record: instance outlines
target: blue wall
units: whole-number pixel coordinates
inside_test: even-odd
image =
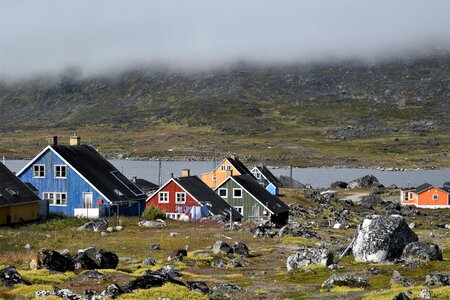
[[[277,187],[272,183],[270,183],[270,184],[266,186],[266,190],[270,192],[271,194],[276,196],[277,194],[278,196],[278,187]]]
[[[109,215],[109,202],[105,199],[89,184],[76,173],[71,167],[67,166],[67,179],[54,178],[54,165],[66,165],[62,160],[49,149],[22,173],[19,177],[23,182],[28,182],[38,189],[40,198],[43,199],[43,192],[67,192],[67,206],[58,206],[52,205],[49,207],[50,213],[61,213],[70,216],[74,216],[74,208],[82,208],[82,192],[93,192],[93,208],[98,208],[97,200],[102,198],[105,208],[105,214]],[[33,178],[33,164],[41,164],[45,165],[45,178]],[[137,215],[137,204],[134,209]],[[124,212],[131,209],[124,210]]]

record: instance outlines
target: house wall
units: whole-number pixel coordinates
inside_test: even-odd
[[[37,201],[33,203],[28,203],[16,205],[0,207],[0,225],[7,224],[8,216],[11,216],[11,223],[19,223],[23,221],[28,221],[35,220],[39,218],[38,207],[38,203]]]
[[[180,213],[177,211],[177,207],[181,207],[190,206],[188,207],[197,206],[201,206],[201,204],[194,199],[187,193],[186,194],[186,204],[176,204],[176,192],[186,192],[186,191],[179,186],[176,182],[172,181],[163,188],[163,189],[151,196],[147,202],[146,207],[153,206],[157,207],[161,210],[167,213]],[[158,203],[158,196],[159,192],[169,192],[169,203]]]
[[[93,193],[93,208],[99,208],[98,200],[102,200],[106,213],[108,213],[109,205],[108,201],[103,197],[88,183],[75,172],[71,167],[67,166],[67,179],[54,178],[54,165],[66,165],[64,161],[61,159],[49,149],[43,154],[18,177],[23,181],[30,183],[39,191],[38,195],[42,200],[44,192],[67,192],[67,205],[63,206],[59,205],[50,205],[49,210],[50,213],[57,213],[72,216],[74,215],[74,208],[83,208],[82,199],[83,192],[89,192]],[[33,164],[41,164],[45,165],[45,178],[33,178]]]
[[[427,205],[428,206],[435,206],[450,205],[449,200],[449,194],[439,189],[433,187],[429,189],[422,192],[418,194],[418,200],[417,204],[421,206]],[[435,194],[439,195],[437,200],[433,200],[432,195],[434,195]]]
[[[278,196],[278,187],[277,187],[273,184],[271,183],[266,186],[266,190],[270,192],[271,194],[276,196],[277,194]]]
[[[400,193],[400,200],[401,204],[408,205],[417,205],[418,195],[413,191],[415,190],[402,190]],[[406,200],[406,196],[408,195],[408,200]]]
[[[243,198],[233,198],[233,188],[241,188],[240,186],[230,179],[223,185],[219,188],[227,188],[227,197],[222,198],[229,203],[233,207],[239,206],[243,206],[242,214],[245,219],[254,219],[252,213],[252,208],[255,206],[259,207],[259,213],[260,211],[259,217],[261,218],[268,219],[270,216],[270,211],[266,214],[262,213],[265,211],[265,207],[262,205],[243,189],[242,188],[243,193]]]
[[[242,174],[235,169],[228,161],[229,160],[224,160],[216,169],[215,171],[203,174],[202,177],[202,181],[208,185],[209,187],[213,189],[218,186],[225,181],[228,177],[242,175]],[[221,168],[223,166],[230,166],[230,170],[226,171],[222,171]],[[215,176],[215,181],[214,179]]]

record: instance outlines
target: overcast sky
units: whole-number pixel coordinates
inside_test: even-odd
[[[84,74],[91,74],[134,65],[158,64],[176,68],[198,68],[215,67],[240,61],[259,63],[291,63],[315,61],[325,59],[344,59],[355,58],[371,60],[412,55],[421,55],[437,47],[447,51],[450,47],[450,0],[272,0],[163,0],[159,1],[111,0],[98,1],[90,0],[0,0],[0,78],[26,77],[43,72],[57,73],[69,66],[76,66],[82,69]]]

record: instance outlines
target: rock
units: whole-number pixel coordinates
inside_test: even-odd
[[[55,287],[55,295],[64,299],[77,300],[85,300],[85,298],[81,296],[78,295],[72,291],[68,289],[56,289]]]
[[[48,269],[60,272],[74,271],[74,264],[73,260],[66,257],[60,254],[59,252],[47,249],[41,249],[38,254],[38,264],[43,266]]]
[[[106,229],[110,226],[108,226],[108,221],[105,219],[99,218],[101,219],[98,219],[92,220],[77,228],[77,231],[92,231],[96,232],[108,230]]]
[[[152,243],[149,248],[151,248],[149,249],[153,251],[155,250],[159,250],[160,248],[160,243]]]
[[[167,275],[168,277],[174,279],[172,278],[180,277],[182,276],[180,272],[175,268],[169,265],[165,265],[167,266],[164,266],[159,270],[158,271],[159,274]]]
[[[155,266],[157,263],[156,259],[152,257],[151,257],[144,259],[143,264],[148,265]]]
[[[306,185],[288,176],[281,175],[279,178],[279,180],[282,186],[288,188],[301,189],[305,189],[306,187]]]
[[[92,270],[97,268],[98,267],[96,261],[89,256],[87,252],[82,252],[78,253],[73,257],[74,265],[75,270],[82,270],[80,269],[88,270]]]
[[[360,201],[359,205],[369,209],[373,208],[374,205],[379,205],[385,202],[378,196],[373,194],[371,194],[369,195]]]
[[[101,294],[102,296],[106,298],[115,298],[124,292],[122,290],[117,284],[110,284]]]
[[[403,250],[402,254],[401,259],[408,260],[408,261],[417,259],[434,261],[435,260],[443,261],[442,253],[438,245],[424,242],[417,241],[419,242],[408,243]]]
[[[30,269],[33,270],[37,270],[38,268],[38,261],[36,259],[32,259],[29,265]]]
[[[383,216],[374,215],[365,219],[364,219],[352,248],[353,253],[356,261],[371,262],[376,263],[388,261],[394,261],[400,257],[405,246],[410,243],[418,240],[417,235],[409,228],[404,219],[404,218],[398,215]]]
[[[183,249],[182,249],[172,252],[171,254],[168,258],[168,261],[171,262],[179,262],[183,260],[183,258],[187,256],[187,251]]]
[[[32,247],[33,249],[32,244],[29,243],[25,245],[24,248],[27,249],[32,249]]]
[[[17,284],[24,284],[29,285],[31,284],[27,281],[19,274],[14,266],[10,266],[0,270],[0,282],[7,286],[11,286]]]
[[[436,286],[434,285],[442,286],[446,286],[450,285],[450,272],[439,272],[441,273],[437,273],[429,274],[426,276],[425,283],[427,286]]]
[[[376,268],[371,268],[367,269],[367,272],[372,275],[379,275],[380,273],[380,269]]]
[[[428,289],[426,289],[422,290],[419,294],[418,297],[422,299],[431,299],[432,297],[432,291]]]
[[[71,259],[69,260],[73,259],[71,254],[69,250],[68,249],[64,249],[66,250],[63,250],[60,254],[68,259]]]
[[[166,224],[162,222],[154,221],[140,221],[138,224],[138,226],[142,227],[153,228],[162,228],[166,227]]]
[[[200,292],[207,295],[210,293],[210,289],[209,288],[205,282],[197,281],[188,281],[186,284],[187,287],[191,290]]]
[[[236,254],[241,256],[242,257],[248,257],[250,256],[248,247],[243,243],[241,242],[237,242],[233,244],[232,251]]]
[[[97,268],[102,269],[114,269],[117,267],[119,260],[117,255],[111,252],[102,250],[99,250],[95,255],[95,261],[97,264]]]
[[[184,286],[184,284],[170,277],[166,274],[157,272],[145,272],[145,274],[127,283],[123,288],[123,292],[128,293],[132,292],[133,290],[140,289],[148,289],[154,287],[159,287],[169,282],[177,284]]]
[[[106,230],[106,231],[111,233],[114,232],[115,228],[114,230],[114,227],[108,227]]]
[[[393,297],[392,300],[410,300],[410,299],[405,293],[401,292],[400,293]]]
[[[231,284],[226,283],[222,283],[214,286],[213,289],[215,291],[228,292],[241,291],[242,289],[241,287]]]
[[[335,223],[333,226],[334,229],[340,229],[344,226],[340,223]]]
[[[117,231],[122,231],[123,230],[123,226],[119,226],[121,225],[115,227],[116,232]]]
[[[213,252],[216,256],[217,255],[220,253],[228,254],[233,253],[233,249],[230,245],[225,242],[221,241],[217,241],[214,245],[213,248]]]
[[[348,184],[347,182],[341,181],[336,181],[332,183],[331,182],[330,188],[334,189],[339,188],[343,189],[347,188]]]
[[[169,235],[171,237],[175,237],[179,234],[176,232],[170,232]]]
[[[101,234],[102,237],[104,237],[108,235],[108,233],[104,231],[102,231]]]
[[[409,228],[412,229],[416,228],[417,226],[417,224],[413,222],[412,222],[408,224]]]
[[[423,263],[422,262],[418,260],[413,260],[415,261],[411,261],[406,263],[402,265],[403,268],[412,269],[421,267]]]
[[[379,181],[378,180],[375,176],[371,175],[367,175],[349,182],[347,188],[352,188],[350,189],[359,188],[370,188],[379,187],[380,185]]]
[[[295,254],[288,257],[287,262],[287,270],[290,271],[294,269],[314,264],[325,266],[332,264],[333,256],[329,251],[329,250],[325,248],[318,248],[320,249],[307,248],[305,247],[298,250]]]
[[[331,288],[337,286],[344,286],[358,288],[365,287],[369,286],[369,285],[365,279],[351,275],[342,274],[338,275],[337,274],[333,274],[332,276],[325,281],[322,285],[322,287],[327,288]]]
[[[390,284],[396,284],[401,285],[406,287],[412,285],[412,281],[411,280],[404,277],[400,275],[401,274],[397,271],[395,269],[390,280]]]
[[[86,279],[93,279],[102,280],[104,278],[104,274],[96,270],[88,270],[83,272],[79,275]]]

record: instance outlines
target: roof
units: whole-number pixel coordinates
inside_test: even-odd
[[[241,175],[248,174],[252,176],[253,177],[252,173],[248,170],[248,169],[237,157],[233,158],[234,157],[229,157],[225,159],[230,162],[230,163]]]
[[[89,183],[110,202],[131,202],[145,200],[146,196],[141,190],[121,173],[107,160],[92,147],[88,145],[76,145],[72,146],[63,145],[48,146],[39,154],[25,167],[17,174],[21,175],[34,161],[40,157],[49,149],[53,151]]]
[[[135,185],[143,191],[147,191],[160,189],[159,188],[159,186],[151,182],[141,178],[138,178],[134,181],[132,181]]]
[[[424,191],[429,189],[429,188],[433,187],[432,185],[428,183],[425,183],[421,185],[417,187],[416,186],[415,193],[420,193]]]
[[[267,207],[270,211],[276,214],[283,212],[289,211],[289,206],[282,201],[277,197],[273,195],[269,192],[263,187],[251,176],[244,174],[246,175],[234,176],[230,177],[227,181],[229,180],[233,180],[239,185],[243,188],[255,198],[263,205]]]
[[[35,202],[39,201],[39,197],[25,184],[14,174],[4,165],[0,162],[0,206],[7,206],[28,203]]]
[[[282,185],[280,181],[276,177],[266,166],[262,165],[263,166],[258,166],[256,167],[269,182],[273,184],[277,187],[281,187]]]
[[[210,202],[211,206],[209,208],[212,214],[216,215],[220,215],[229,216],[229,211],[232,210],[233,220],[239,220],[243,217],[233,207],[217,194],[210,188],[200,179],[196,176],[186,176],[172,179],[176,182],[194,198],[199,202],[204,205]]]

